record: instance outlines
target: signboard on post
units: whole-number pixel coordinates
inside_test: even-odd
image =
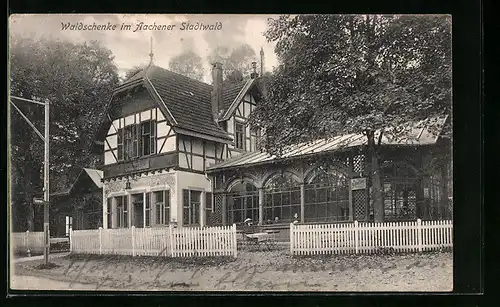
[[[366,177],[362,177],[360,178],[355,178],[351,179],[351,190],[357,190],[366,189],[367,186],[366,181]]]
[[[33,198],[33,203],[37,205],[43,205],[48,204],[46,205],[50,204],[50,203],[42,199],[37,198]]]

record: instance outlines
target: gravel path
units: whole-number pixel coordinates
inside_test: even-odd
[[[236,260],[218,258],[197,260],[190,259],[180,260],[152,257],[97,257],[73,256],[57,258],[51,261],[59,266],[48,270],[34,269],[41,261],[19,263],[15,265],[15,275],[42,277],[73,284],[71,289],[75,289],[74,283],[84,284],[100,290],[126,290],[175,291],[179,290],[210,291],[335,291],[448,291],[452,291],[453,262],[451,253],[437,253],[390,255],[329,255],[305,258],[291,257],[286,249],[269,252],[262,251],[250,252],[241,252]]]

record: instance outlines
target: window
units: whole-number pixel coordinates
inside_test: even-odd
[[[116,210],[117,220],[116,227],[119,228],[127,228],[128,226],[128,196],[120,196],[115,198],[116,200]]]
[[[320,167],[315,172],[313,179],[309,181],[309,184],[305,186],[305,195],[304,218],[305,222],[321,222],[344,221],[349,219],[349,191],[348,180],[343,174]]]
[[[237,149],[241,149],[244,150],[245,148],[245,125],[242,123],[235,122],[235,144]]]
[[[231,192],[227,194],[227,201],[228,201],[226,214],[227,218],[227,222],[230,224],[237,223],[242,223],[245,219],[250,218],[254,224],[259,221],[258,204],[258,192],[255,186],[249,183],[241,183],[236,185],[232,188]]]
[[[156,121],[147,121],[140,124],[130,125],[118,130],[117,137],[117,142],[118,160],[127,160],[141,156],[145,156],[156,153]]]
[[[384,183],[383,197],[384,207],[384,215],[385,219],[390,220],[411,220],[416,218],[416,195],[415,190],[402,184]]]
[[[200,219],[201,191],[189,190],[183,189],[183,225],[199,225]]]
[[[124,128],[124,159],[126,160],[137,157],[138,155],[137,148],[137,132],[136,134],[137,126],[135,125],[131,125]]]
[[[107,228],[111,229],[112,227],[112,219],[113,215],[112,204],[112,198],[108,198],[107,201]]]
[[[170,193],[169,189],[164,191],[158,191],[153,193],[155,203],[154,208],[155,206],[155,218],[156,216],[155,225],[167,225],[170,220]]]
[[[266,184],[266,189],[264,195],[263,213],[264,222],[268,223],[293,222],[295,214],[300,215],[300,187],[297,181],[289,173],[285,173],[274,177]]]
[[[153,121],[142,122],[141,125],[142,136],[141,141],[141,151],[143,156],[148,155],[155,153],[155,146],[156,142],[155,138],[156,130],[156,123]]]
[[[123,146],[123,129],[119,129],[117,133],[117,153],[118,157],[117,157],[119,161],[124,159]]]

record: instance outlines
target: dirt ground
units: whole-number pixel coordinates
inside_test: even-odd
[[[181,260],[155,257],[123,257],[70,255],[66,257],[55,258],[51,261],[58,266],[50,269],[39,269],[40,260],[19,263],[13,268],[16,282],[11,282],[12,286],[22,284],[25,290],[30,277],[50,279],[56,283],[38,282],[33,288],[44,289],[71,290],[87,290],[91,288],[99,290],[176,291],[337,291],[347,292],[368,291],[446,292],[452,290],[453,261],[452,252],[390,255],[329,255],[310,257],[292,257],[286,249],[270,251],[247,251],[239,252],[237,259],[223,258]]]

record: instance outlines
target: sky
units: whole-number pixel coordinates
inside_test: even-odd
[[[261,63],[259,54],[261,47],[265,53],[264,70],[269,72],[277,63],[273,43],[268,43],[263,35],[268,19],[278,17],[274,15],[176,15],[100,14],[75,14],[71,15],[63,14],[42,14],[40,15],[11,15],[9,24],[11,37],[44,37],[59,40],[65,40],[77,43],[82,43],[86,41],[97,40],[112,51],[115,63],[122,77],[128,69],[135,66],[148,64],[152,38],[153,44],[154,64],[166,68],[171,58],[187,50],[195,51],[204,60],[205,70],[205,81],[210,83],[210,64],[207,59],[210,51],[218,46],[233,48],[245,43],[250,45],[257,55],[256,62]],[[84,25],[116,25],[115,28],[83,30],[63,29],[63,24],[76,25],[80,22]],[[214,30],[186,30],[187,23],[194,26],[198,24],[219,26]],[[136,29],[141,22],[145,25],[153,25],[160,26],[160,30]],[[122,29],[121,25],[130,25],[130,29]]]

